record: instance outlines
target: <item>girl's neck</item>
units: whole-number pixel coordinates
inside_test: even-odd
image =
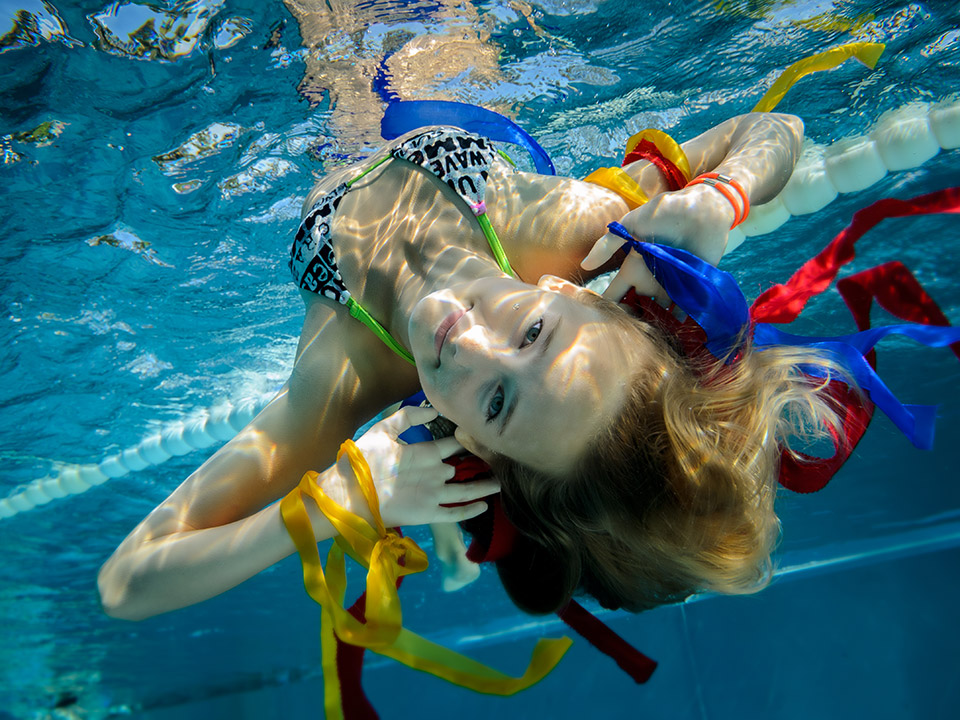
[[[488,254],[482,255],[471,249],[459,247],[447,247],[439,257],[428,267],[419,268],[407,266],[411,272],[404,277],[399,277],[388,297],[378,298],[375,302],[382,307],[392,302],[390,313],[383,315],[394,338],[406,347],[410,347],[408,328],[409,319],[415,306],[429,294],[467,282],[487,277],[503,277],[504,273]]]
[[[398,163],[388,162],[360,180],[343,198],[338,213],[342,218],[336,241],[337,261],[346,285],[361,304],[380,321],[397,341],[409,348],[408,321],[416,304],[430,293],[487,276],[502,277],[503,273],[494,259],[487,240],[476,221],[465,213],[462,202],[454,193],[423,171]]]

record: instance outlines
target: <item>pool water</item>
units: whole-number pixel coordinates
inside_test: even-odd
[[[548,149],[560,173],[579,176],[619,160],[629,134],[653,126],[683,140],[751,107],[786,66],[803,56],[852,40],[884,41],[888,46],[875,71],[853,62],[800,82],[777,109],[802,115],[811,141],[825,145],[869,131],[888,110],[947,100],[960,84],[960,7],[954,2],[631,2],[592,0],[316,3],[219,0],[125,3],[10,0],[0,6],[0,111],[3,190],[0,343],[0,499],[72,465],[95,463],[178,421],[262,397],[286,380],[302,320],[302,307],[285,262],[302,201],[315,179],[377,147],[379,117],[387,100],[441,98],[476,103],[512,116]],[[879,416],[851,461],[825,490],[813,496],[782,495],[781,575],[769,590],[750,598],[707,598],[637,616],[607,612],[603,618],[661,665],[648,685],[637,686],[582,640],[543,683],[512,699],[478,696],[374,657],[367,660],[366,686],[382,717],[600,717],[953,718],[957,714],[960,629],[954,610],[960,554],[960,493],[952,451],[960,440],[960,366],[951,354],[890,340],[880,353],[881,370],[902,400],[941,405],[934,451],[918,452]],[[128,531],[204,459],[202,450],[0,520],[0,718],[250,718],[322,716],[317,607],[304,595],[297,558],[290,558],[220,598],[137,624],[108,619],[97,605],[95,572]],[[556,620],[525,617],[510,604],[489,567],[477,583],[458,593],[443,594],[436,569],[404,583],[404,618],[410,628],[507,671],[520,672],[537,636],[563,634]],[[918,168],[898,172],[747,242],[723,262],[751,297],[788,274],[844,227],[855,210],[885,196],[909,197],[958,183],[959,150],[944,150]],[[894,258],[909,266],[954,322],[960,322],[960,217],[888,220],[862,240],[851,272]],[[821,334],[853,330],[839,297],[832,291],[812,303],[799,331]]]

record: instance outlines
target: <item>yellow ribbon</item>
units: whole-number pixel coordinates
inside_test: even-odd
[[[601,186],[618,194],[626,203],[631,211],[647,202],[648,198],[634,179],[620,168],[612,167],[602,167],[594,171],[584,178],[584,181]]]
[[[320,488],[315,471],[306,473],[298,486],[281,501],[280,508],[284,523],[300,555],[307,592],[322,608],[321,642],[327,718],[343,718],[337,674],[335,635],[345,642],[363,647],[466,688],[489,694],[511,695],[536,683],[553,669],[571,645],[570,638],[541,639],[534,648],[528,668],[521,677],[512,677],[425,639],[403,628],[401,608],[396,583],[400,576],[423,571],[428,565],[426,554],[413,540],[386,529],[380,516],[378,500],[368,465],[356,445],[349,439],[341,446],[338,459],[346,453],[374,519],[375,529],[363,519],[336,504]],[[366,589],[366,622],[360,622],[345,609],[343,602],[346,587],[345,552],[368,569]],[[338,534],[329,551],[325,576],[313,530],[303,499],[304,494],[311,497],[331,523]]]
[[[857,42],[843,45],[802,59],[789,66],[778,78],[753,109],[754,112],[771,112],[787,92],[799,79],[811,73],[832,69],[853,56],[872,70],[886,47],[881,43]]]
[[[754,112],[771,112],[798,80],[811,73],[832,69],[852,56],[870,68],[874,68],[885,48],[881,43],[859,42],[842,45],[802,59],[789,66],[778,78],[753,109]],[[620,168],[598,168],[583,180],[611,190],[621,196],[631,210],[647,202],[647,197],[634,179]],[[649,128],[632,135],[627,142],[625,154],[629,154],[643,140],[653,142],[663,157],[670,161],[681,171],[688,183],[692,175],[689,161],[680,145],[666,133],[656,129]]]
[[[689,161],[680,145],[667,133],[658,129],[648,128],[633,135],[627,141],[625,154],[629,154],[644,140],[652,142],[656,147],[662,156],[671,162],[680,170],[687,182],[691,179],[691,171]]]

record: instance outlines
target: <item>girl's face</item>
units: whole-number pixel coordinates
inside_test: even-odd
[[[470,451],[488,460],[495,452],[549,474],[563,475],[586,449],[596,429],[609,423],[619,408],[634,364],[643,359],[643,347],[632,347],[601,310],[576,299],[586,290],[558,278],[545,275],[536,287],[511,278],[483,278],[430,294],[416,305],[409,321],[409,336],[423,390],[436,409],[458,425],[457,438]]]

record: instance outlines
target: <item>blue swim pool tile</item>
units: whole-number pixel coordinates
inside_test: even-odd
[[[851,717],[888,718],[955,718],[960,692],[955,682],[960,665],[955,649],[960,640],[960,626],[955,621],[957,580],[951,570],[960,564],[960,551],[953,549],[837,571],[799,580],[781,581],[757,596],[714,598],[683,606],[696,670],[708,718],[846,719]]]
[[[660,663],[649,683],[637,685],[610,659],[576,636],[573,646],[555,670],[539,684],[513,697],[503,698],[475,694],[394,664],[381,664],[367,671],[365,684],[371,699],[383,717],[429,717],[456,708],[457,720],[471,720],[484,718],[535,719],[544,718],[615,718],[619,717],[668,718],[672,720],[703,720],[684,642],[683,621],[678,607],[669,607],[639,616],[610,612],[602,616],[611,628]],[[544,633],[517,632],[497,642],[469,648],[457,648],[475,658],[512,674],[521,673],[537,636],[570,634],[560,623],[551,623]]]

